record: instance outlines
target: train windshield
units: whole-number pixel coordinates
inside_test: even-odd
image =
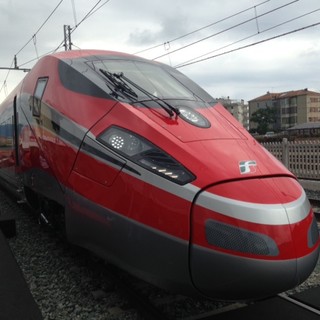
[[[176,72],[180,79],[179,79],[171,72],[169,67],[163,67],[163,65],[159,65],[136,60],[117,60],[112,59],[108,60],[97,61],[93,62],[95,70],[104,70],[113,74],[123,74],[127,78],[133,82],[136,86],[129,85],[132,90],[137,94],[137,100],[141,101],[150,99],[150,94],[156,98],[163,99],[178,99],[195,100],[195,95],[199,96],[187,84],[186,80],[184,84],[181,80],[182,74],[174,70],[173,72]],[[139,90],[139,87],[143,88],[145,90]]]

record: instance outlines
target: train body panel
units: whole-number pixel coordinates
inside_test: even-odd
[[[191,295],[198,295],[199,293],[192,283],[189,272],[189,241],[160,231],[134,219],[118,213],[99,205],[95,202],[83,197],[76,193],[72,192],[68,196],[69,199],[66,214],[67,231],[70,241],[78,244],[94,252],[100,256],[128,271],[136,276],[161,287],[178,292]],[[149,215],[153,212],[149,210]]]
[[[304,192],[294,176],[256,141],[228,112],[197,85],[177,71],[167,66],[122,53],[84,50],[59,53],[42,58],[29,73],[19,86],[0,106],[0,177],[17,190],[24,190],[28,202],[37,209],[49,223],[57,218],[56,211],[61,215],[69,240],[94,252],[136,275],[157,285],[183,293],[204,295],[217,299],[256,299],[294,287],[308,277],[315,265],[319,252],[319,236],[312,210]]]

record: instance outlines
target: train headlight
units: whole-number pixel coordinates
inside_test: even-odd
[[[128,156],[134,156],[134,155],[142,150],[144,146],[142,142],[133,135],[130,134],[126,132],[121,132],[114,131],[116,132],[110,132],[112,133],[107,136],[107,141],[108,143],[113,149],[118,150]]]
[[[180,112],[179,116],[186,121],[191,124],[200,127],[204,128],[208,128],[212,125],[210,123],[205,117],[195,110],[191,108],[185,106],[181,106],[177,108]]]
[[[195,179],[195,176],[176,160],[159,148],[140,136],[129,131],[118,127],[112,126],[100,135],[97,140],[105,145],[114,151],[135,163],[154,173],[178,184],[183,185],[190,182]]]

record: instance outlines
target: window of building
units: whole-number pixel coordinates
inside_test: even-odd
[[[293,97],[291,98],[290,99],[290,103],[289,101],[290,105],[291,106],[296,106],[297,104],[297,97]]]

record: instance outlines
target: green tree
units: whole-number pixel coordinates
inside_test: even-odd
[[[276,119],[276,116],[275,109],[268,107],[260,109],[256,110],[258,111],[253,112],[250,118],[250,121],[257,123],[257,132],[260,134],[265,134],[269,129],[270,125],[274,123]]]

